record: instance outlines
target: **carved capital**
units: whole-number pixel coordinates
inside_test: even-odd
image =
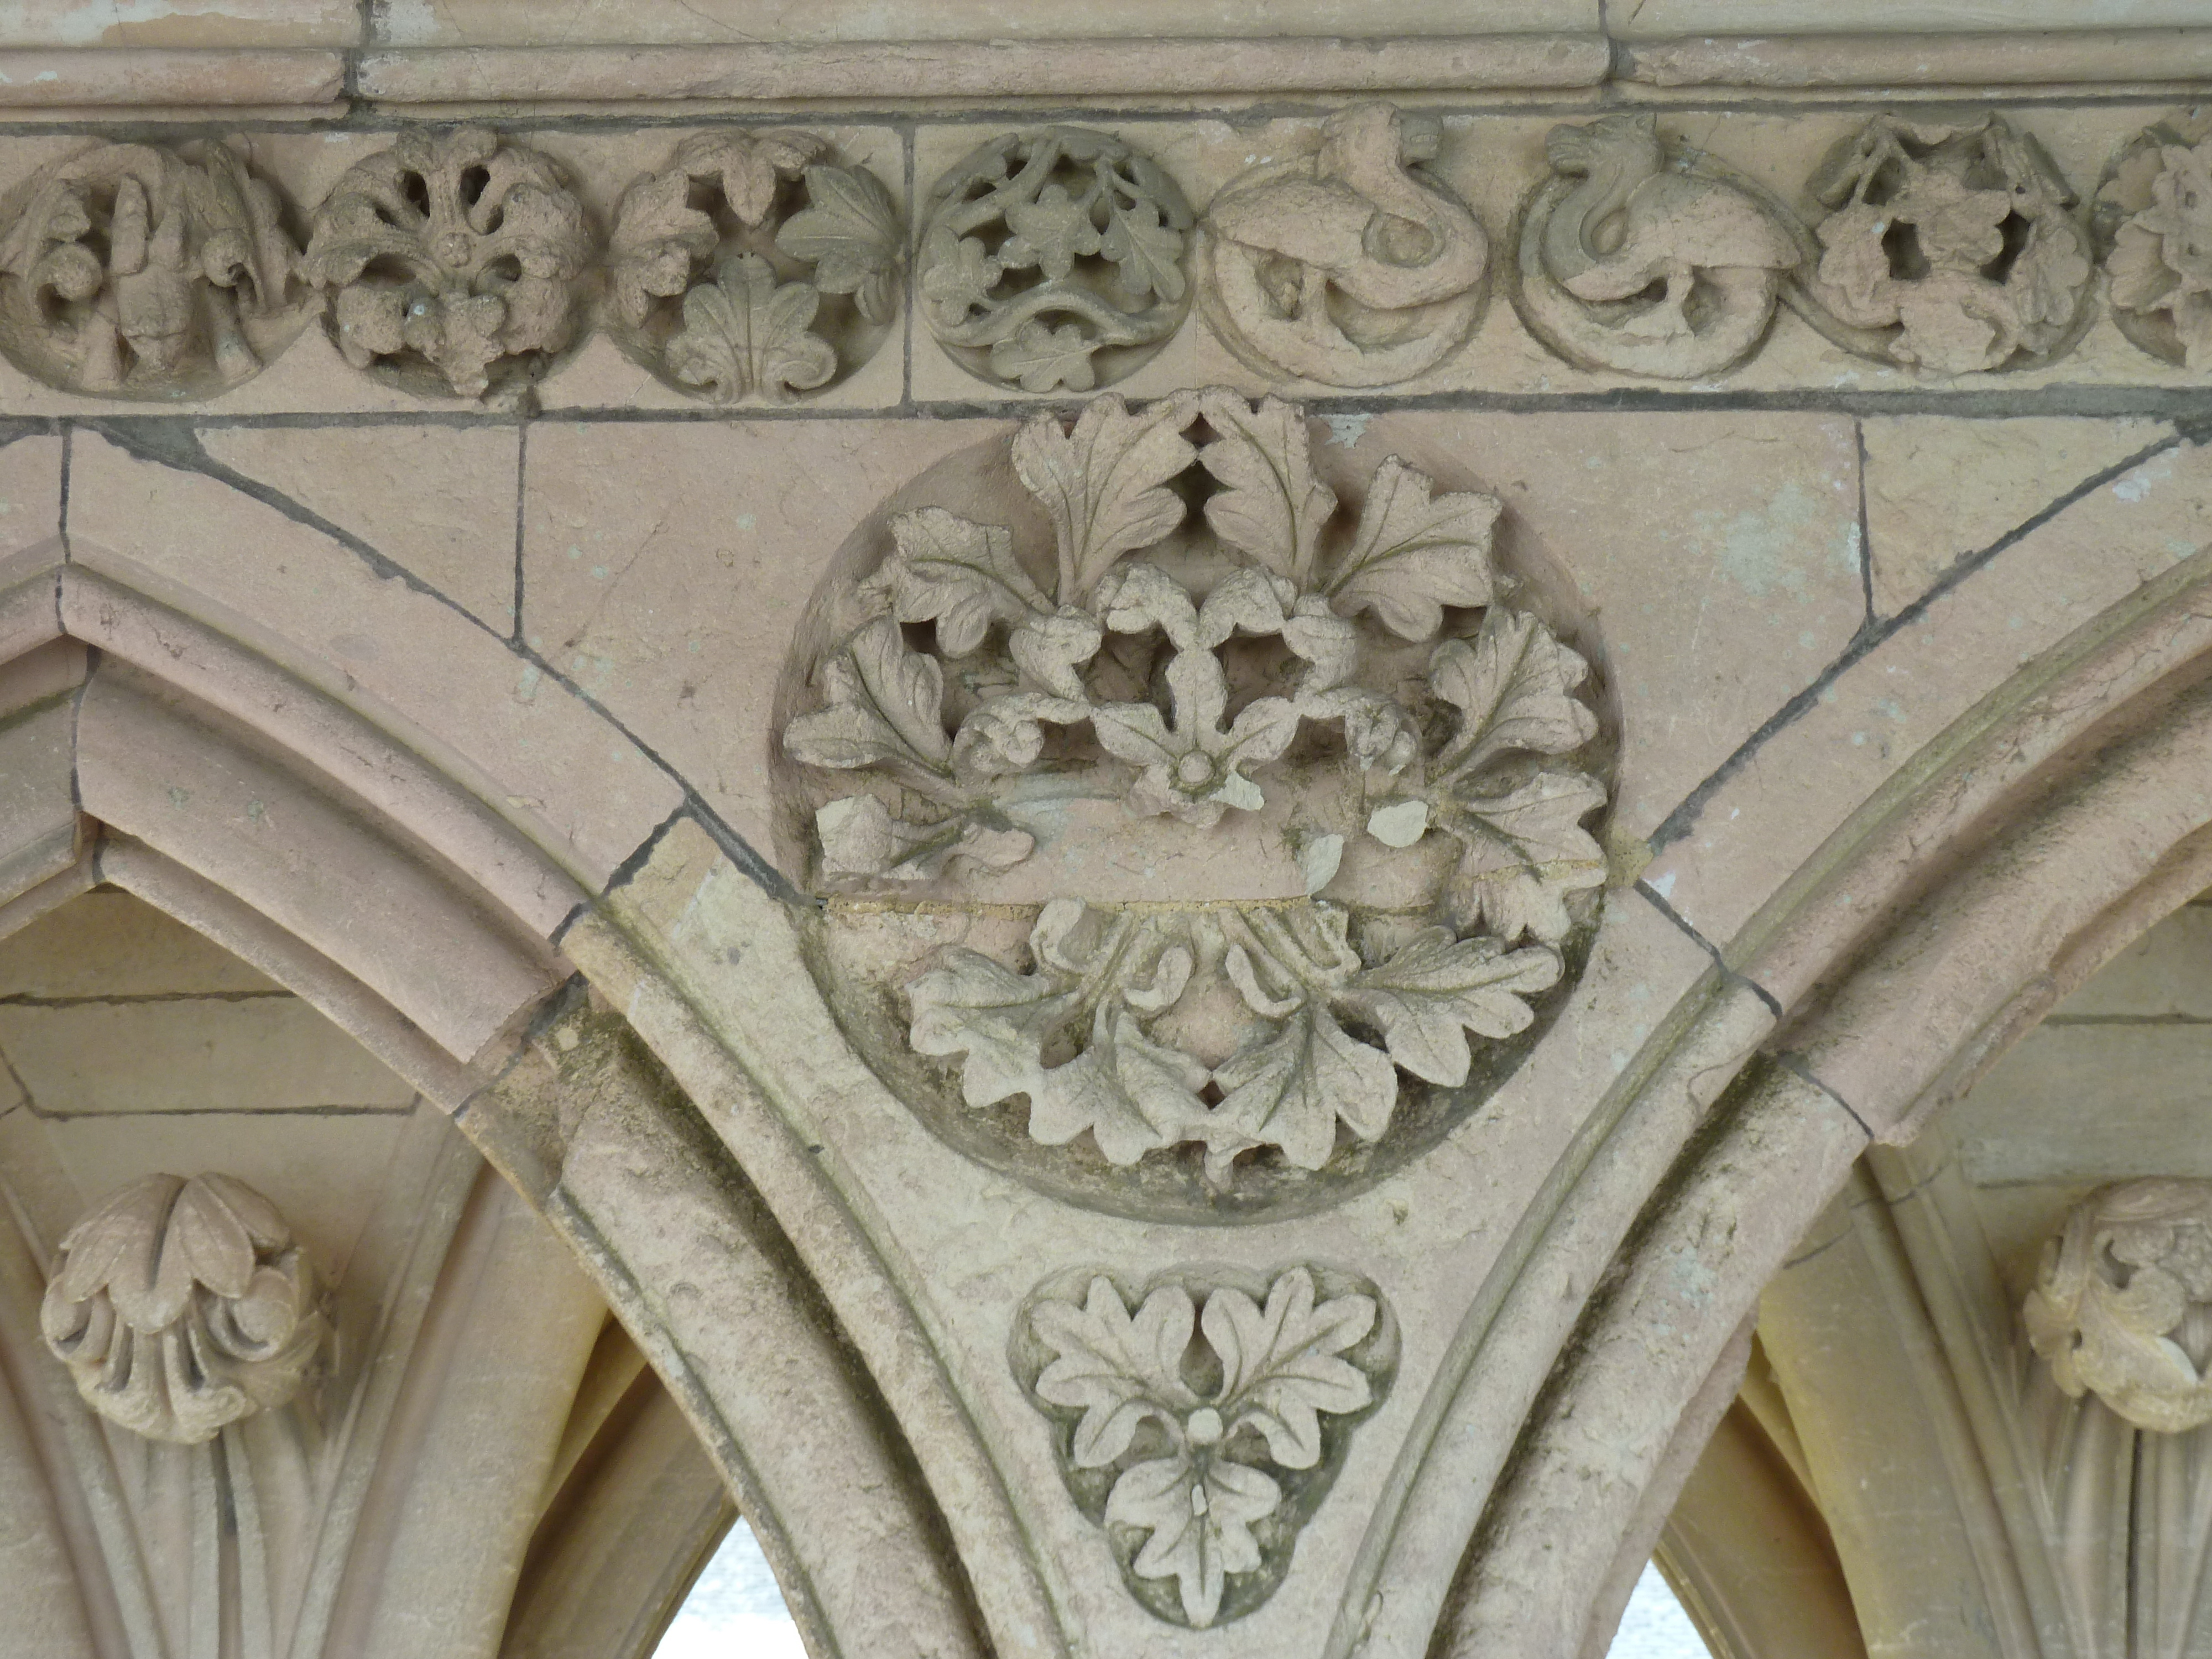
[[[2048,1362],[2054,1381],[2070,1397],[2090,1393],[2138,1428],[2173,1434],[2212,1423],[2212,1386],[2203,1373],[2212,1352],[2212,1182],[2158,1178],[2102,1188],[2071,1212],[2061,1234],[2046,1246],[2036,1285],[2027,1298],[2023,1316],[2033,1347]]]
[[[62,1239],[40,1311],[47,1346],[68,1367],[84,1401],[101,1416],[149,1438],[183,1444],[204,1443],[233,1421],[288,1403],[297,1393],[325,1333],[311,1264],[276,1207],[245,1183],[222,1175],[149,1176],[112,1194],[77,1222]]]

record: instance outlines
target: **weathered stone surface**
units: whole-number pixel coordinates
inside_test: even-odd
[[[202,935],[125,892],[88,892],[64,914],[49,915],[11,935],[0,958],[0,998],[110,998],[276,993],[281,988],[270,978]]]
[[[550,853],[587,880],[603,880],[677,804],[678,787],[577,696],[477,623],[311,527],[206,475],[138,458],[87,434],[75,451],[79,487],[71,526],[81,560],[154,587],[158,596],[245,638],[313,680],[341,677],[370,719],[441,732],[441,745],[489,781],[496,800],[547,825]]]
[[[2204,449],[2185,446],[2163,452],[2053,515],[1856,661],[1753,750],[1698,805],[1680,839],[1662,849],[1644,877],[1709,938],[1724,943],[1854,810],[1998,683],[2145,582],[2212,548],[2212,463]]]
[[[658,427],[567,425],[550,421],[533,428],[524,510],[524,632],[530,647],[665,756],[738,831],[764,852],[771,846],[767,797],[773,701],[784,645],[799,628],[832,557],[875,504],[933,460],[1003,431],[999,423],[749,422]]]
[[[517,428],[377,426],[318,428],[211,428],[200,432],[201,447],[216,461],[273,489],[392,561],[501,635],[514,630],[515,495],[521,440]]]
[[[2044,512],[2068,489],[2160,442],[2171,430],[2164,422],[2147,420],[2102,421],[2053,417],[1966,420],[1941,416],[1871,417],[1861,423],[1866,468],[1866,509],[1875,608],[1879,616],[1895,616],[1965,557],[1985,551]]]

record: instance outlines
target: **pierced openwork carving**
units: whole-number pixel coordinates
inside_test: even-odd
[[[2109,295],[2115,322],[2131,342],[2160,359],[2200,371],[2212,366],[2212,120],[2202,117],[2185,122],[2158,124],[2140,135],[2125,149],[2094,198],[2092,221],[2110,280]]]
[[[252,378],[307,325],[317,302],[300,274],[301,254],[275,191],[228,144],[209,141],[179,146],[101,143],[40,172],[18,192],[0,245],[0,349],[29,374],[64,390],[102,396],[159,400],[210,396]]]
[[[1189,286],[1182,264],[1194,216],[1176,181],[1152,160],[1112,135],[1081,128],[1051,126],[1003,136],[981,145],[945,173],[933,189],[921,237],[918,278],[922,313],[946,352],[975,375],[1032,391],[1085,390],[1118,381],[1154,355],[1180,326],[1189,307]]]
[[[897,313],[903,238],[896,206],[885,186],[864,167],[838,164],[826,140],[805,133],[720,130],[686,138],[665,169],[638,179],[623,196],[611,246],[611,296],[617,338],[627,351],[678,389],[724,404],[750,397],[779,401],[827,386],[867,360],[880,345]]]
[[[1197,239],[1201,303],[1210,325],[1238,356],[1261,372],[1341,386],[1377,387],[1411,379],[1439,363],[1464,342],[1480,313],[1486,294],[1488,239],[1467,204],[1419,165],[1436,157],[1442,128],[1434,117],[1405,116],[1386,104],[1365,104],[1343,111],[1324,122],[1321,147],[1310,156],[1256,167],[1228,183],[1210,205]]]
[[[1083,1143],[1058,1179],[1165,1159],[1156,1175],[1114,1182],[1110,1202],[1258,1200],[1306,1174],[1355,1162],[1407,1115],[1434,1127],[1449,1102],[1503,1074],[1590,923],[1606,862],[1583,821],[1606,803],[1583,658],[1510,593],[1492,560],[1493,497],[1445,490],[1394,455],[1359,481],[1354,512],[1317,473],[1308,422],[1293,405],[1213,390],[1131,410],[1108,395],[1068,427],[1040,415],[1012,440],[1012,469],[1034,504],[996,524],[927,505],[891,517],[888,555],[836,584],[821,605],[838,631],[805,660],[784,734],[820,887],[858,902],[832,911],[830,977],[843,981],[861,1028],[898,1023],[890,1066],[909,1099],[957,1085],[966,1111],[1040,1149]]]
[[[152,1439],[192,1445],[210,1439],[229,1423],[288,1403],[298,1391],[326,1331],[311,1264],[274,1205],[240,1181],[213,1174],[191,1177],[153,1176],[116,1191],[80,1219],[63,1239],[40,1310],[47,1346],[68,1367],[84,1401],[104,1418]]]
[[[1267,1601],[1288,1571],[1297,1533],[1322,1503],[1340,1468],[1353,1427],[1387,1395],[1397,1359],[1396,1327],[1376,1287],[1355,1275],[1300,1265],[1267,1281],[1224,1273],[1182,1273],[1148,1286],[1139,1301],[1103,1273],[1073,1273],[1042,1285],[1021,1314],[1011,1353],[1018,1378],[1053,1426],[1058,1462],[1068,1490],[1083,1513],[1103,1527],[1130,1593],[1160,1619],[1200,1629],[1247,1614]]]
[[[1656,115],[1645,112],[1553,129],[1546,145],[1553,175],[1536,188],[1522,210],[1516,251],[1518,310],[1530,331],[1558,354],[1583,367],[1680,380],[1718,374],[1747,357],[1766,334],[1784,275],[1807,260],[1808,246],[1787,211],[1699,150],[1669,149],[1658,135]]]
[[[2212,1182],[2154,1177],[2101,1188],[2071,1212],[2060,1236],[2046,1245],[2036,1285],[2025,1302],[2024,1318],[2030,1338],[2061,1389],[2072,1398],[2093,1392],[2121,1417],[2139,1428],[2174,1434],[2212,1423],[2212,1383],[2204,1375],[2212,1356]]]
[[[1943,375],[2015,368],[2048,362],[2071,345],[2088,320],[2087,298],[2093,271],[2087,235],[2072,213],[2075,196],[2036,139],[1992,112],[1967,125],[1937,125],[1881,114],[1832,153],[1809,183],[1812,196],[1833,210],[1814,228],[1823,252],[1808,282],[1809,319],[1847,349]]]
[[[311,280],[333,293],[329,326],[348,362],[419,392],[479,398],[535,380],[574,338],[594,251],[582,209],[551,158],[479,127],[442,131],[409,131],[393,146],[350,167],[316,212],[305,264]]]

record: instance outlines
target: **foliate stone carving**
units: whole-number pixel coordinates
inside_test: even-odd
[[[1445,491],[1394,456],[1374,468],[1354,520],[1316,472],[1306,421],[1294,406],[1215,389],[1130,410],[1111,395],[1093,401],[1072,427],[1041,415],[1013,439],[1012,470],[1052,526],[1050,549],[1018,543],[1016,529],[924,506],[892,518],[889,556],[828,600],[851,624],[814,659],[784,747],[805,768],[817,881],[827,892],[993,904],[1084,801],[1117,802],[1121,823],[1167,822],[1162,855],[1202,872],[1220,835],[1295,851],[1287,890],[1250,902],[1127,902],[1087,896],[1079,875],[995,951],[958,944],[877,970],[903,988],[904,1047],[957,1066],[959,1097],[971,1112],[1025,1098],[1027,1138],[1046,1147],[1080,1140],[1112,1167],[1168,1154],[1223,1195],[1260,1161],[1277,1175],[1316,1171],[1388,1133],[1407,1091],[1455,1091],[1492,1072],[1484,1052],[1528,1031],[1591,916],[1606,862],[1583,821],[1607,799],[1589,753],[1599,724],[1582,690],[1586,664],[1535,614],[1505,603],[1492,553],[1494,498]]]
[[[1021,1314],[1012,1352],[1018,1378],[1053,1426],[1060,1469],[1078,1506],[1104,1529],[1129,1590],[1149,1611],[1172,1623],[1203,1628],[1247,1614],[1268,1599],[1288,1571],[1297,1533],[1318,1507],[1340,1468],[1352,1427],[1387,1395],[1397,1358],[1397,1330],[1378,1290],[1358,1276],[1300,1265],[1264,1282],[1212,1273],[1177,1275],[1130,1297],[1106,1273],[1075,1273],[1043,1285]]]
[[[2036,1284],[2025,1303],[2024,1319],[2033,1346],[2050,1364],[2054,1382],[2072,1398],[2093,1392],[2123,1419],[2140,1428],[2173,1434],[2212,1423],[2212,1383],[2204,1375],[2212,1354],[2212,1182],[2153,1177],[2101,1188],[2074,1210],[2059,1236],[2046,1245]]]
[[[298,1391],[325,1332],[312,1266],[275,1206],[245,1183],[219,1174],[185,1178],[155,1175],[119,1189],[91,1210],[64,1237],[43,1301],[40,1322],[48,1347],[67,1365],[83,1400],[101,1416],[152,1439],[188,1444],[205,1442],[233,1421],[288,1403]]]
[[[1486,296],[1488,238],[1466,204],[1419,165],[1436,157],[1442,130],[1434,117],[1404,116],[1388,105],[1366,103],[1328,118],[1319,149],[1309,156],[1255,167],[1225,185],[1208,208],[1196,245],[1200,304],[1217,335],[1258,371],[1342,386],[1379,387],[1407,380],[1435,366],[1464,343]]]
[[[1802,234],[1785,210],[1699,150],[1670,150],[1658,135],[1656,115],[1645,112],[1553,128],[1545,147],[1553,172],[1531,195],[1522,210],[1516,250],[1518,311],[1533,334],[1560,356],[1583,367],[1680,380],[1717,375],[1747,357],[1766,333],[1784,276],[1808,260]]]
[[[823,387],[866,361],[881,343],[896,314],[904,241],[896,207],[885,186],[865,168],[838,164],[826,141],[805,133],[720,131],[685,139],[665,169],[639,179],[623,196],[611,250],[611,298],[617,339],[629,353],[679,389],[723,404],[750,397],[781,400]]]
[[[2212,367],[2212,123],[2201,117],[2190,122],[2157,125],[2137,137],[2124,151],[2094,198],[2092,223],[2105,255],[2113,317],[2122,331],[2138,347],[2167,362],[2199,370]]]
[[[1109,133],[1052,125],[994,138],[957,162],[935,185],[922,232],[918,272],[921,308],[934,336],[957,362],[982,379],[1020,386],[1024,391],[1087,390],[1119,380],[1157,352],[1180,326],[1189,307],[1189,284],[1182,264],[1194,216],[1173,178],[1150,159]]]
[[[315,213],[306,261],[310,279],[332,294],[329,327],[347,362],[420,392],[477,398],[533,380],[574,337],[594,251],[581,206],[551,158],[479,127],[442,131],[409,131],[393,146],[350,167]]]
[[[2015,368],[2050,360],[2071,344],[2086,325],[2092,267],[2087,234],[2071,212],[2076,197],[2033,135],[2015,132],[2003,117],[1990,113],[1966,125],[1939,125],[1881,114],[1832,153],[1809,183],[1812,195],[1832,211],[1814,228],[1822,252],[1808,283],[1809,319],[1850,350],[1943,375]]]
[[[41,171],[18,192],[0,246],[0,349],[29,374],[64,390],[95,395],[161,399],[209,396],[252,377],[301,331],[313,313],[314,299],[300,274],[300,251],[275,191],[228,144],[209,142],[177,146],[102,143]]]

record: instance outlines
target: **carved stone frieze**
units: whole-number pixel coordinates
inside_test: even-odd
[[[311,279],[332,295],[328,325],[348,362],[416,391],[476,398],[535,379],[575,337],[595,252],[582,207],[550,157],[480,127],[441,132],[407,131],[394,145],[349,169],[316,212],[305,264]]]
[[[1259,165],[1229,182],[1213,199],[1199,229],[1196,254],[1200,302],[1210,325],[1238,356],[1261,372],[1348,387],[1379,387],[1413,378],[1443,360],[1465,341],[1480,313],[1486,290],[1489,240],[1468,206],[1419,165],[1435,157],[1442,132],[1435,117],[1404,116],[1387,104],[1363,104],[1327,118],[1318,149],[1305,157]]]
[[[2212,122],[2201,117],[2151,126],[2128,145],[2094,199],[2092,222],[2104,255],[2114,320],[2130,340],[2157,358],[2198,370],[2212,366]]]
[[[112,1193],[78,1221],[62,1239],[40,1310],[46,1346],[67,1365],[84,1401],[102,1416],[148,1438],[190,1445],[210,1440],[230,1422],[288,1403],[298,1391],[326,1331],[313,1267],[283,1218],[265,1198],[234,1177],[211,1174],[191,1177],[152,1176]]]
[[[610,252],[610,300],[615,333],[625,349],[678,389],[723,404],[750,397],[779,401],[827,386],[867,359],[882,343],[897,313],[904,240],[896,207],[885,186],[864,167],[839,164],[824,140],[805,133],[726,129],[695,135],[680,144],[666,168],[638,179],[623,196]]]
[[[1814,228],[1822,252],[1807,282],[1809,320],[1850,350],[1940,375],[2015,368],[2051,360],[2072,343],[2086,324],[2093,269],[2087,233],[2073,214],[2075,195],[2036,139],[1992,112],[1968,124],[1943,125],[1881,114],[1832,153],[1809,183],[1811,195],[1832,211]]]
[[[1155,354],[1179,328],[1189,307],[1189,283],[1182,265],[1194,216],[1175,180],[1151,159],[1110,133],[1052,125],[1006,135],[977,147],[936,182],[922,229],[917,276],[922,313],[938,340],[955,360],[979,377],[1034,391],[1085,391],[1119,380]]]
[[[1033,1149],[1085,1141],[1077,1164],[1120,1170],[1159,1155],[1202,1183],[1194,1201],[1259,1195],[1384,1140],[1408,1114],[1429,1133],[1508,1068],[1591,921],[1606,860],[1583,822],[1607,799],[1583,659],[1509,592],[1492,560],[1493,497],[1446,490],[1393,455],[1360,480],[1354,513],[1319,476],[1302,412],[1215,389],[1130,410],[1108,395],[1068,427],[1040,415],[1012,441],[1012,469],[1031,502],[996,524],[924,505],[891,516],[885,556],[836,582],[821,606],[839,631],[798,663],[783,742],[819,888],[851,902],[832,910],[830,977],[896,994],[898,1071],[927,1056],[989,1124],[1022,1099]],[[975,906],[1003,918],[1009,897],[1026,901],[1018,933],[923,947],[898,916]],[[1120,885],[1127,861],[1173,859],[1184,890]],[[1139,1206],[1159,1182],[1106,1182]],[[1081,849],[1091,828],[1114,844],[1105,865]]]
[[[1559,355],[1583,366],[1676,380],[1721,374],[1751,355],[1766,333],[1784,276],[1808,260],[1804,234],[1785,211],[1702,152],[1668,149],[1658,134],[1656,115],[1644,112],[1553,129],[1546,146],[1553,175],[1538,186],[1522,211],[1516,252],[1518,311],[1532,332]]]
[[[100,396],[153,399],[210,395],[251,378],[283,350],[312,318],[316,301],[300,275],[301,252],[275,190],[228,143],[203,142],[180,146],[100,143],[43,170],[15,191],[0,244],[0,349],[28,374],[61,389]]]
[[[2204,1374],[2212,1356],[2212,1182],[2154,1177],[2102,1188],[2075,1209],[2061,1233],[2045,1249],[2036,1285],[2027,1298],[2023,1317],[2033,1347],[2049,1364],[2053,1379],[2069,1397],[2093,1393],[2132,1425],[2175,1434],[2212,1423],[2212,1383]]]
[[[1247,1614],[1267,1601],[1289,1571],[1298,1531],[1322,1502],[1341,1465],[1353,1426],[1386,1396],[1397,1362],[1397,1328],[1376,1287],[1355,1275],[1299,1265],[1264,1281],[1212,1272],[1173,1275],[1130,1296],[1107,1273],[1079,1272],[1047,1282],[1022,1311],[1011,1351],[1017,1377],[1053,1426],[1056,1456],[1068,1490],[1083,1513],[1103,1527],[1128,1590],[1152,1613],[1170,1622],[1203,1629]]]

